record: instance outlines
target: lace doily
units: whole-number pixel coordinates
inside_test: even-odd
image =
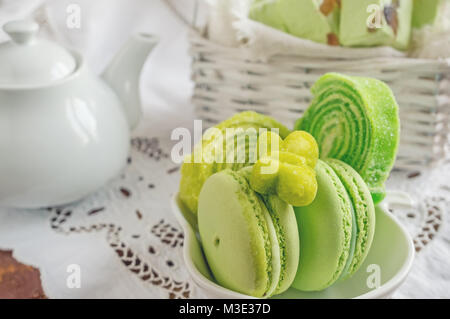
[[[412,205],[392,207],[391,211],[408,230],[413,240],[416,251],[416,256],[412,270],[406,281],[394,296],[401,298],[450,298],[450,292],[450,182],[450,159],[446,159],[439,167],[429,168],[414,172],[394,172],[388,182],[388,189],[393,190],[401,190],[409,194],[412,200]]]
[[[170,199],[178,186],[178,174],[179,166],[173,164],[169,157],[168,150],[161,146],[159,138],[137,137],[131,140],[132,151],[128,161],[128,166],[120,176],[101,191],[78,203],[59,208],[50,208],[49,225],[54,231],[64,236],[75,236],[82,233],[102,232],[107,243],[121,262],[128,271],[130,276],[135,276],[162,298],[189,298],[201,296],[194,293],[193,285],[184,267],[181,252],[183,245],[184,236],[171,213],[169,206]]]

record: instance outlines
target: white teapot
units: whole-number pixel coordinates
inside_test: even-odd
[[[11,41],[0,44],[0,205],[21,208],[36,208],[60,205],[78,200],[101,187],[109,180],[118,174],[125,165],[129,150],[130,130],[136,126],[141,116],[139,85],[140,72],[148,55],[157,43],[155,37],[145,34],[134,34],[119,52],[101,77],[97,77],[87,66],[82,56],[75,52],[69,51],[52,42],[36,38],[39,27],[36,23],[27,21],[14,21],[6,24],[3,29],[10,36]]]

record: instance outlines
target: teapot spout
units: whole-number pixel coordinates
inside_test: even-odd
[[[158,38],[150,34],[138,33],[132,36],[117,54],[112,61],[103,74],[103,78],[116,93],[121,101],[131,129],[136,127],[142,115],[140,92],[140,77],[143,66],[146,61],[149,54],[158,42]]]

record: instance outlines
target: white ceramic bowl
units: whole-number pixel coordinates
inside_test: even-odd
[[[412,240],[405,229],[386,209],[379,206],[376,211],[376,230],[374,240],[370,252],[361,268],[349,279],[335,284],[326,290],[318,292],[304,292],[291,288],[283,294],[275,296],[274,298],[295,299],[303,299],[312,298],[316,299],[327,298],[362,298],[366,299],[389,298],[403,282],[407,276],[412,265],[415,252]],[[244,298],[248,299],[253,297],[235,292],[225,288],[215,283],[203,254],[198,235],[195,218],[185,211],[181,203],[177,199],[175,195],[172,202],[172,209],[185,232],[184,253],[185,264],[194,281],[213,298]],[[380,286],[376,288],[369,288],[373,285],[367,283],[374,275],[374,269],[379,269],[380,278]]]

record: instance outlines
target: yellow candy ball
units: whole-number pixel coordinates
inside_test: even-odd
[[[284,151],[296,154],[305,158],[309,166],[313,169],[316,165],[319,157],[319,148],[317,143],[314,137],[308,133],[304,131],[296,131],[287,136],[287,138],[282,142],[281,150]]]
[[[281,199],[294,206],[306,206],[312,203],[317,193],[318,186],[315,172],[311,167],[304,165],[299,166],[288,164],[282,164],[279,171],[276,192]]]
[[[267,156],[257,161],[257,162],[253,167],[252,172],[250,176],[250,185],[252,189],[261,194],[274,194],[276,191],[276,187],[277,177],[279,172],[280,162]]]
[[[271,158],[275,158],[279,160],[280,162],[289,164],[294,165],[308,165],[308,163],[305,157],[297,155],[293,153],[283,151],[283,152],[276,153],[272,154]]]
[[[253,167],[249,176],[250,184],[251,188],[257,192],[264,195],[273,194],[277,194],[281,199],[290,204],[296,206],[305,206],[311,204],[316,195],[318,186],[314,169],[317,162],[319,153],[318,146],[315,140],[309,133],[301,131],[297,131],[290,134],[284,141],[276,134],[268,131],[261,134],[258,140],[258,147],[260,158]]]

